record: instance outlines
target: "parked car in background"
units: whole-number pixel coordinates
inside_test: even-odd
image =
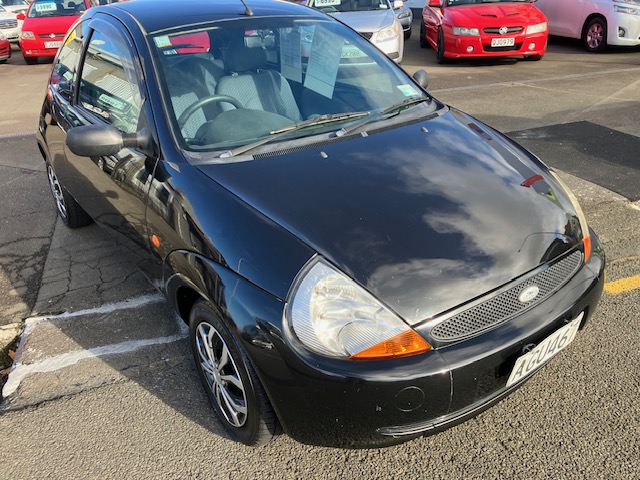
[[[412,30],[413,16],[412,10],[402,1],[398,2],[394,2],[393,6],[397,17],[403,29],[404,35],[404,39],[407,40],[411,37]],[[399,6],[399,3],[402,3],[402,6]]]
[[[546,19],[543,13],[534,6],[530,0],[429,0],[423,10],[420,34],[420,44],[424,49],[430,46],[435,48],[438,62],[443,63],[450,59],[481,57],[503,57],[521,56],[528,60],[540,60],[546,51],[548,33]]]
[[[23,20],[18,20],[15,13],[7,11],[4,7],[0,6],[0,32],[4,35],[5,39],[13,43],[18,43],[19,41]]]
[[[566,37],[580,39],[585,49],[590,52],[601,52],[605,50],[607,45],[632,47],[640,45],[640,0],[537,0],[536,6],[545,14],[548,20],[550,34]]]
[[[21,13],[25,14],[29,7],[29,2],[26,0],[0,0],[0,6],[4,7],[6,10],[11,12],[17,15]]]
[[[31,4],[26,15],[21,14],[17,17],[24,20],[20,37],[20,48],[25,61],[29,65],[36,64],[39,57],[53,57],[57,52],[69,28],[87,9],[91,7],[90,0],[34,0]]]
[[[11,45],[2,32],[0,32],[0,64],[4,64],[11,56]]]
[[[54,61],[35,135],[60,219],[72,229],[96,221],[165,296],[188,325],[194,364],[213,409],[232,438],[250,445],[266,443],[281,429],[304,443],[350,447],[378,447],[437,432],[474,416],[511,393],[575,339],[588,345],[594,333],[578,333],[593,316],[604,285],[605,256],[577,201],[557,174],[531,153],[478,120],[435,99],[428,92],[427,72],[408,73],[355,31],[325,14],[293,3],[269,0],[231,1],[190,0],[187,15],[182,1],[138,0],[90,9],[70,32]],[[537,398],[531,390],[517,407],[519,415]],[[568,403],[576,392],[564,392]]]
[[[402,61],[404,49],[404,31],[393,9],[400,9],[404,6],[402,0],[395,0],[392,6],[389,0],[309,0],[308,5],[332,16],[348,25],[370,41],[398,64]]]

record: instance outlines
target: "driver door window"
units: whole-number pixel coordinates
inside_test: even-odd
[[[133,68],[134,60],[127,46],[116,37],[103,35],[100,31],[94,31],[88,46],[82,71],[79,92],[79,105],[103,121],[108,123],[125,133],[133,133],[137,131],[142,105],[142,101],[138,84]]]

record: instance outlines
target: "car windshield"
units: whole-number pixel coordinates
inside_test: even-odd
[[[54,0],[34,0],[28,14],[28,18],[37,18],[61,16],[79,16],[86,10],[86,6],[84,0]]]
[[[535,0],[446,0],[446,6],[471,5],[492,3],[531,3]]]
[[[310,3],[311,6],[326,13],[337,12],[367,11],[376,10],[387,10],[391,9],[387,0],[313,0]]]
[[[333,134],[352,125],[370,122],[365,128],[374,128],[377,122],[410,110],[428,112],[434,109],[432,99],[421,90],[409,76],[366,40],[352,30],[333,20],[287,17],[246,17],[238,19],[215,22],[207,27],[187,28],[152,35],[151,40],[160,72],[159,79],[164,89],[167,109],[179,141],[189,151],[229,150],[240,153],[277,139],[290,140],[320,134]],[[385,110],[398,105],[389,112]],[[407,99],[418,100],[407,103]]]

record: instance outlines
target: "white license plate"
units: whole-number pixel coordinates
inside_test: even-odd
[[[515,44],[515,38],[513,37],[508,37],[506,38],[493,38],[491,41],[491,47],[505,47],[514,46]]]
[[[61,41],[52,41],[48,42],[44,42],[44,44],[45,48],[50,49],[56,48],[56,49],[61,47],[63,42]]]
[[[552,334],[535,347],[534,349],[518,358],[507,382],[506,386],[508,387],[524,378],[543,365],[550,359],[568,346],[574,340],[584,314],[584,312],[569,323]]]

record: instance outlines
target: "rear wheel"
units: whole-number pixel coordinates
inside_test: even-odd
[[[33,65],[37,64],[38,60],[38,57],[31,57],[23,56],[24,60],[27,65]]]
[[[79,228],[87,225],[91,223],[92,219],[68,192],[59,181],[50,163],[46,161],[46,168],[49,185],[54,199],[59,216],[69,228]]]
[[[404,33],[404,39],[407,40],[411,37],[412,32],[412,28],[411,27],[406,31]]]
[[[279,433],[279,424],[261,383],[242,348],[230,331],[223,323],[212,305],[205,301],[198,301],[192,308],[189,325],[191,345],[198,372],[210,402],[218,415],[220,421],[233,439],[250,446],[258,446],[266,444]]]
[[[441,27],[438,32],[437,50],[436,51],[437,61],[439,64],[443,64],[447,63],[447,59],[445,56],[445,48],[444,33]]]
[[[602,52],[606,48],[607,28],[606,20],[601,17],[595,17],[588,22],[584,28],[582,38],[583,44],[585,49],[590,52],[597,53]]]
[[[429,47],[429,43],[426,38],[426,31],[425,27],[424,22],[421,22],[420,33],[420,47],[423,48],[427,48]]]

